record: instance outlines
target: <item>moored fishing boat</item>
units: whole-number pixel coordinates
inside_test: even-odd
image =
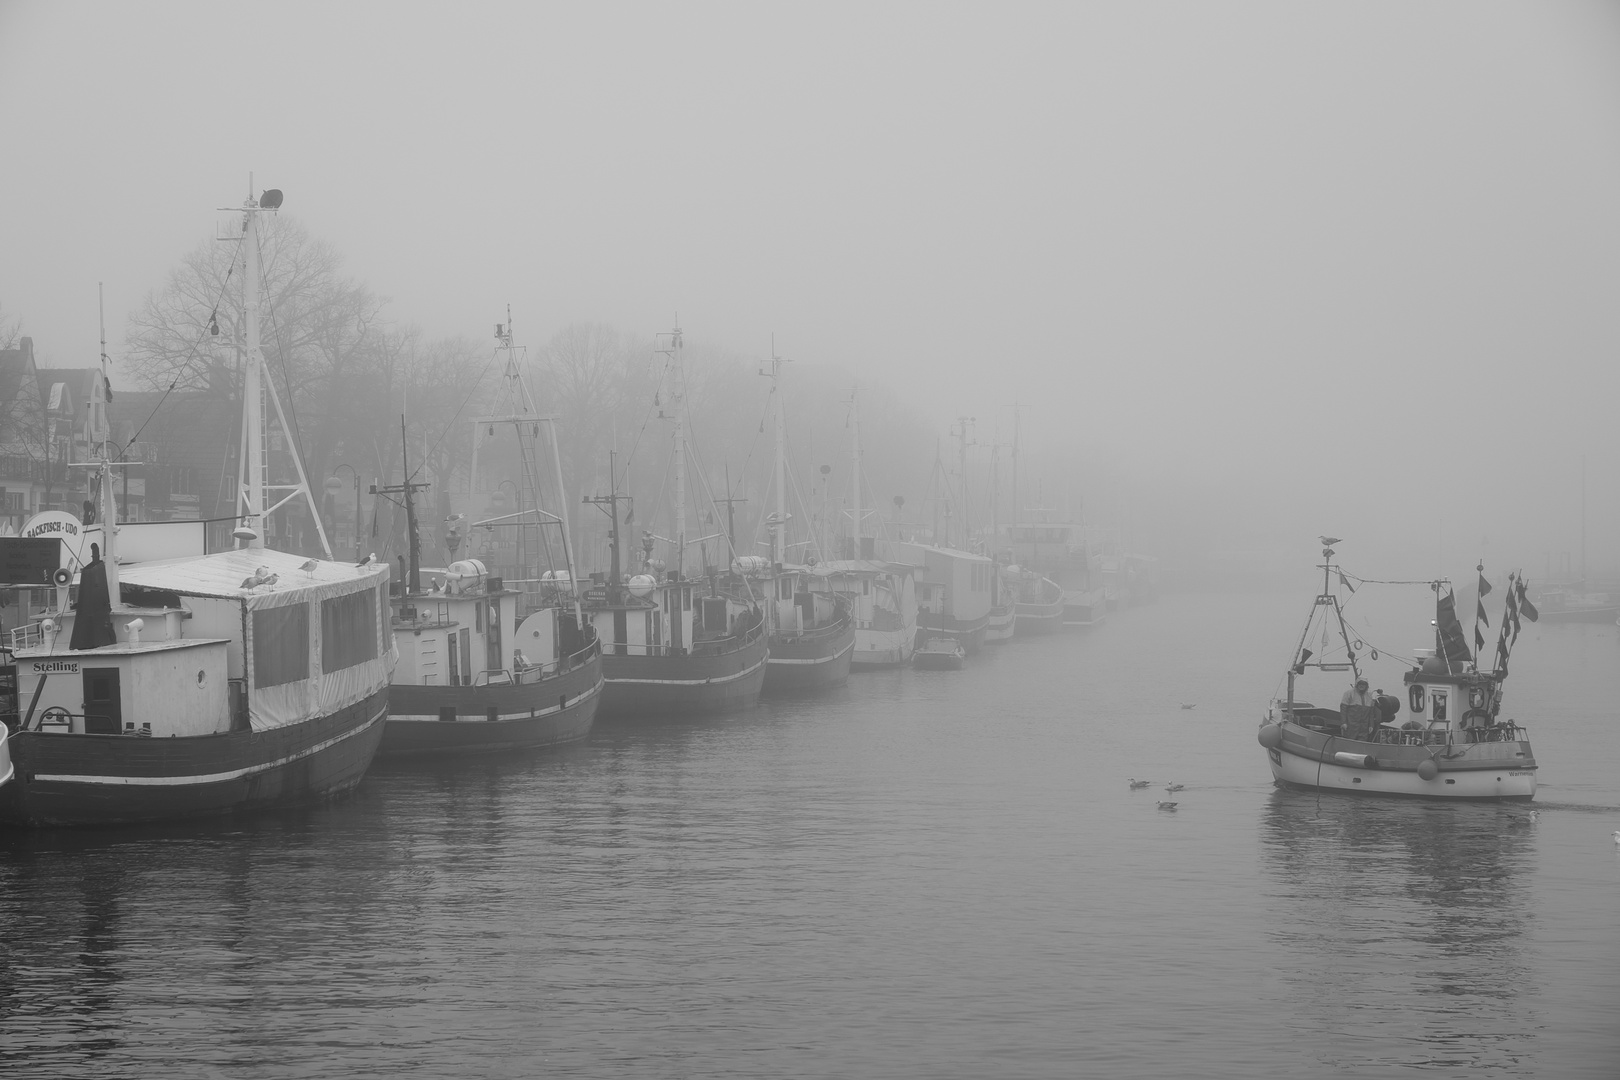
[[[930,637],[950,637],[959,641],[970,656],[983,645],[989,621],[991,579],[995,566],[988,557],[960,550],[900,541],[891,546],[895,558],[916,567],[918,606],[918,645]]]
[[[835,594],[811,591],[807,567],[789,565],[786,560],[788,523],[785,407],[780,380],[782,360],[773,354],[763,374],[770,378],[775,448],[775,512],[769,520],[771,555],[768,566],[761,567],[756,559],[736,560],[737,568],[760,574],[760,592],[767,596],[765,606],[768,642],[768,659],[763,689],[767,693],[818,691],[842,685],[847,681],[855,647],[855,626],[849,603]]]
[[[408,571],[392,597],[393,627],[401,656],[389,692],[389,715],[379,753],[380,757],[532,750],[578,740],[588,736],[602,698],[603,671],[595,630],[582,622],[564,506],[554,515],[543,510],[534,441],[542,424],[551,434],[550,459],[557,461],[554,423],[538,412],[523,380],[522,346],[514,346],[509,322],[497,327],[498,352],[504,354],[503,412],[474,419],[478,431],[510,428],[517,438],[525,488],[532,497],[513,514],[473,524],[488,529],[534,530],[536,543],[515,545],[548,567],[523,583],[540,585],[536,592],[516,589],[477,559],[456,560],[425,590],[421,584],[420,544],[408,456],[402,485],[380,491],[399,496],[407,514]],[[549,526],[562,550],[554,559]]]
[[[1524,727],[1501,714],[1502,686],[1522,618],[1536,619],[1522,580],[1510,574],[1495,661],[1489,670],[1482,669],[1456,616],[1454,596],[1445,582],[1430,582],[1436,593],[1435,649],[1423,649],[1402,676],[1409,719],[1397,723],[1402,699],[1369,690],[1363,666],[1379,654],[1352,637],[1332,581],[1332,538],[1324,538],[1323,584],[1287,675],[1287,696],[1273,702],[1258,732],[1276,784],[1303,788],[1369,794],[1468,799],[1532,799],[1536,790],[1537,765]],[[1350,673],[1355,686],[1338,708],[1318,707],[1296,697],[1296,680],[1308,669]],[[1305,646],[1320,614],[1325,638],[1330,627],[1338,632],[1341,645],[1318,655]],[[1483,651],[1483,602],[1476,617],[1475,647]],[[1480,596],[1491,590],[1481,573]]]
[[[854,633],[850,662],[851,670],[889,668],[907,663],[915,651],[918,613],[914,568],[903,563],[879,561],[875,557],[877,537],[866,535],[866,519],[869,513],[862,505],[863,474],[858,393],[851,391],[849,421],[851,433],[850,535],[841,538],[843,559],[821,561],[809,571],[810,589],[840,597],[849,607]]]
[[[1003,569],[1003,577],[1012,593],[1016,607],[1015,633],[1020,636],[1027,636],[1052,633],[1062,628],[1065,609],[1065,591],[1055,582],[1034,571],[1025,569],[1014,564]]]
[[[611,518],[609,574],[583,594],[582,610],[601,641],[604,686],[601,715],[652,718],[717,714],[756,705],[764,682],[768,655],[766,624],[758,602],[720,591],[714,574],[699,583],[684,574],[686,538],[685,474],[685,386],[681,363],[682,334],[678,327],[670,336],[670,413],[675,425],[672,467],[675,491],[674,566],[661,574],[651,557],[653,536],[645,536],[643,572],[622,581],[619,502],[629,500],[616,489],[617,474],[610,454],[609,493],[585,500],[603,507]]]
[[[820,563],[811,570],[812,589],[841,595],[851,607],[855,638],[851,656],[852,670],[889,668],[909,662],[917,643],[917,606],[913,567],[900,563],[881,562],[870,559],[849,559]]]
[[[310,489],[295,455],[298,483],[272,484],[261,418],[265,384],[259,343],[260,275],[257,216],[281,206],[281,192],[271,190],[244,203],[240,246],[243,262],[243,428],[235,550],[122,567],[117,551],[118,515],[105,429],[97,433],[102,449],[99,488],[107,558],[95,547],[79,574],[78,605],[69,611],[63,586],[54,612],[11,632],[22,712],[7,742],[15,775],[0,788],[0,820],[28,825],[114,825],[232,812],[336,794],[360,782],[378,746],[395,652],[385,619],[388,565],[350,565],[265,549],[262,540],[271,511]],[[288,493],[271,506],[272,491]]]

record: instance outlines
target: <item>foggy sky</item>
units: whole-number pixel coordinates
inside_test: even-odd
[[[908,389],[941,429],[964,411],[1005,430],[1012,401],[1030,403],[1027,434],[1098,480],[1089,498],[1175,533],[1236,546],[1274,541],[1309,561],[1318,531],[1351,538],[1363,572],[1454,572],[1480,555],[1542,573],[1546,560],[1579,550],[1579,460],[1587,458],[1589,563],[1620,570],[1620,439],[1613,419],[1620,396],[1620,13],[1603,4],[588,5],[1,4],[0,9],[0,302],[50,366],[90,365],[96,358],[96,282],[105,282],[109,349],[117,358],[127,315],[254,185],[284,189],[287,211],[345,254],[349,271],[392,299],[391,316],[437,335],[486,335],[510,302],[520,340],[535,346],[566,323],[595,319],[650,335],[679,319],[690,341],[794,356]]]

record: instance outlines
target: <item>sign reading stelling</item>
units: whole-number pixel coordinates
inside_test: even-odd
[[[46,586],[51,584],[51,576],[61,563],[61,540],[53,536],[48,538],[30,538],[0,537],[0,584]]]

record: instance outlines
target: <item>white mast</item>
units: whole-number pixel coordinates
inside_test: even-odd
[[[852,468],[852,486],[851,490],[853,547],[852,558],[857,559],[863,558],[861,541],[862,529],[861,489],[861,455],[857,390],[851,390]]]
[[[245,449],[239,493],[238,508],[241,524],[254,533],[251,538],[244,538],[246,548],[262,548],[265,529],[264,457],[261,385],[263,360],[260,343],[260,268],[257,222],[258,203],[250,190],[245,204],[243,239],[245,269],[243,283],[245,347],[243,388],[244,406],[243,420]]]
[[[263,358],[260,341],[260,314],[261,270],[257,217],[262,212],[279,210],[283,199],[280,189],[267,189],[257,200],[253,197],[250,180],[250,193],[240,209],[244,217],[242,239],[244,253],[243,304],[244,338],[243,421],[237,509],[239,525],[234,534],[240,546],[262,549],[269,515],[302,494],[327,559],[333,556],[293,435],[272,383],[268,387],[270,400],[291,451],[298,479],[295,484],[270,484],[265,452]],[[273,506],[267,503],[272,492],[285,493]]]
[[[684,580],[684,553],[686,530],[685,462],[686,454],[684,375],[681,358],[682,332],[677,325],[672,332],[672,389],[671,393],[675,424],[674,439],[675,521],[675,568],[677,577]]]
[[[775,453],[775,483],[776,495],[775,528],[773,532],[772,563],[778,565],[785,563],[787,508],[785,493],[786,475],[785,430],[785,410],[780,381],[782,358],[775,354],[773,341],[772,354],[767,362],[768,370],[760,372],[772,379],[773,410]]]
[[[959,443],[959,479],[961,512],[960,517],[963,528],[961,550],[965,551],[969,549],[970,541],[968,513],[968,493],[966,467],[966,454],[968,443],[968,429],[974,418],[960,415],[957,419],[957,435]]]
[[[100,311],[101,342],[100,373],[102,384],[92,396],[93,401],[98,395],[102,398],[99,406],[92,406],[93,439],[100,443],[100,465],[102,506],[100,512],[103,525],[104,557],[109,603],[112,610],[121,607],[121,587],[116,547],[116,535],[118,531],[118,506],[114,492],[109,443],[110,435],[105,397],[109,383],[109,363],[105,347],[104,304],[102,286],[98,282],[98,307]],[[129,466],[126,461],[123,466],[126,470]]]

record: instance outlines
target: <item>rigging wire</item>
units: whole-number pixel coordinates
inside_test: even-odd
[[[213,304],[209,324],[202,327],[197,338],[168,387],[155,405],[147,418],[129,441],[129,445],[136,442],[167,399],[176,389],[180,380],[189,373],[191,362],[211,327],[216,325],[217,313],[236,266],[236,261],[233,257],[225,275],[220,284],[219,292]]]

